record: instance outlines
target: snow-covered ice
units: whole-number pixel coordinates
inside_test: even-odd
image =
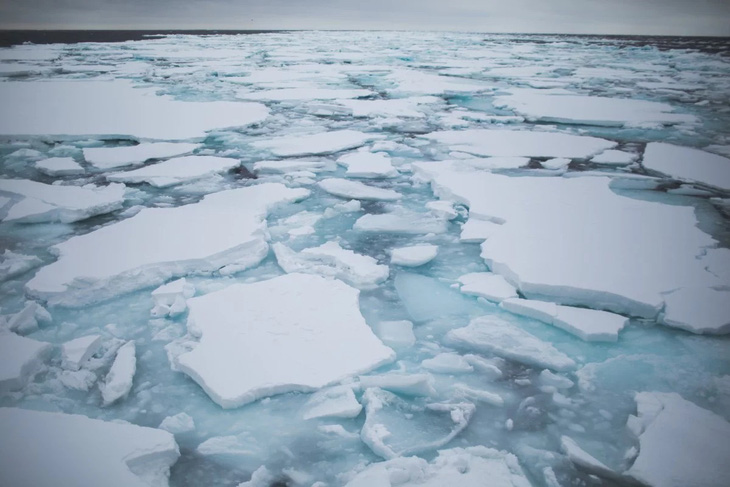
[[[347,168],[346,176],[354,178],[391,178],[397,176],[398,172],[392,165],[390,158],[386,154],[379,152],[358,151],[344,155],[337,159],[337,163]]]
[[[460,276],[458,279],[462,285],[460,291],[465,294],[478,296],[494,302],[500,302],[506,299],[517,297],[517,292],[514,286],[507,282],[503,276],[487,272],[479,272],[477,273],[471,273]]]
[[[151,292],[155,305],[151,312],[152,316],[175,316],[184,312],[187,308],[186,300],[195,294],[195,286],[184,278],[181,278],[161,286]]]
[[[258,149],[267,150],[278,156],[301,156],[333,153],[362,146],[368,142],[383,137],[378,134],[369,134],[353,130],[340,130],[309,135],[293,136],[282,136],[271,139],[252,142],[252,146]]]
[[[357,181],[335,178],[329,178],[319,181],[318,186],[328,193],[344,198],[362,200],[387,201],[395,201],[401,199],[402,195],[396,191],[365,184]]]
[[[39,258],[31,255],[26,255],[6,249],[0,257],[0,282],[24,273],[33,268],[41,264],[42,262]]]
[[[236,159],[212,156],[187,156],[172,159],[129,171],[113,173],[106,176],[107,180],[115,182],[136,183],[141,183],[145,182],[155,187],[162,188],[195,180],[232,169],[240,165],[240,161]]]
[[[168,485],[169,471],[180,455],[174,437],[168,432],[127,423],[107,422],[78,415],[36,411],[14,408],[0,408],[0,424],[4,437],[13,440],[0,442],[0,482],[4,485],[46,487],[58,486],[59,482],[68,485],[103,485],[111,487],[164,487]]]
[[[357,400],[351,387],[344,385],[324,389],[313,394],[304,406],[303,417],[306,420],[318,418],[353,418],[358,416],[362,410],[362,406]]]
[[[644,153],[642,163],[646,169],[660,173],[678,179],[701,183],[708,186],[730,192],[730,159],[697,149],[659,142],[648,143]]]
[[[173,434],[182,434],[191,432],[195,430],[195,423],[193,418],[186,413],[182,412],[173,416],[169,416],[163,419],[159,426],[160,429],[167,431]]]
[[[730,300],[730,291],[720,289],[688,287],[676,290],[665,295],[665,307],[659,321],[665,325],[686,330],[695,333],[722,334],[730,333],[730,316],[728,304]]]
[[[39,370],[44,360],[53,348],[51,344],[19,336],[13,332],[0,332],[0,392],[13,391],[23,388]]]
[[[234,284],[220,291],[189,299],[188,329],[201,339],[193,350],[178,356],[176,366],[199,383],[214,401],[225,408],[237,407],[271,395],[294,391],[312,391],[350,376],[368,371],[392,360],[395,353],[382,344],[367,325],[359,311],[357,290],[339,281],[313,275],[296,273],[250,284]]]
[[[432,233],[437,234],[446,232],[448,225],[446,220],[432,216],[431,214],[418,213],[405,211],[397,211],[392,213],[376,214],[368,214],[364,215],[357,220],[353,226],[355,230],[363,232],[380,233],[411,234],[427,234]]]
[[[127,396],[131,390],[133,383],[133,379],[136,372],[136,347],[134,341],[129,341],[119,348],[117,352],[113,363],[105,379],[104,383],[100,386],[102,395],[103,404],[107,406]]]
[[[633,153],[621,151],[619,150],[609,149],[591,158],[591,162],[609,165],[617,165],[617,166],[630,164],[634,162],[638,159],[638,155]]]
[[[50,176],[61,176],[78,175],[84,173],[84,168],[71,157],[51,157],[53,158],[44,159],[36,162],[35,165],[38,170],[43,173]]]
[[[413,246],[396,248],[391,250],[391,264],[409,267],[415,267],[423,265],[434,259],[438,253],[438,246],[429,244],[422,244]]]
[[[152,142],[150,143],[143,143],[132,146],[110,147],[98,147],[84,148],[83,153],[85,160],[98,169],[107,170],[114,169],[125,166],[141,164],[148,160],[177,156],[191,152],[200,146],[198,144],[184,143]]]
[[[101,346],[103,338],[99,335],[88,335],[83,337],[77,338],[64,343],[61,348],[62,352],[62,363],[63,367],[74,371],[79,369]]]

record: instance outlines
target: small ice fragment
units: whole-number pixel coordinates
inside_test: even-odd
[[[480,402],[485,402],[497,406],[504,406],[504,399],[499,395],[495,393],[483,390],[474,389],[464,384],[458,383],[453,386],[454,392],[461,396]]]
[[[180,155],[191,152],[200,146],[198,144],[186,143],[178,143],[159,142],[155,143],[142,143],[134,146],[118,147],[83,148],[84,159],[95,167],[99,169],[107,170],[130,165],[140,164],[150,159],[166,158]]]
[[[432,374],[410,374],[390,373],[388,374],[369,376],[359,376],[360,385],[364,388],[379,388],[391,391],[397,393],[410,396],[431,396],[437,394],[433,386],[434,380]]]
[[[343,198],[363,200],[394,201],[401,198],[401,194],[395,191],[367,185],[356,181],[350,181],[345,179],[329,178],[321,181],[317,184],[320,188],[329,193]]]
[[[561,448],[568,458],[572,462],[578,467],[585,471],[601,476],[601,477],[614,478],[618,477],[617,473],[585,451],[572,439],[566,436],[561,436]]]
[[[27,301],[23,309],[11,316],[7,321],[7,329],[20,334],[26,334],[31,333],[37,330],[40,323],[51,323],[52,317],[46,309],[35,301]]]
[[[438,253],[438,246],[427,244],[422,245],[417,245],[413,246],[396,248],[391,251],[391,264],[404,266],[407,267],[416,267],[428,263],[436,257]]]
[[[356,152],[344,155],[337,159],[337,163],[347,168],[346,176],[354,178],[392,178],[398,176],[398,171],[393,167],[389,156],[381,152],[358,151]]]
[[[303,419],[307,420],[318,418],[353,418],[359,415],[362,407],[355,397],[352,388],[345,385],[341,385],[319,391],[313,395],[304,406]]]
[[[151,294],[156,304],[150,314],[157,317],[166,316],[175,316],[180,314],[187,309],[186,300],[194,296],[195,292],[195,288],[193,284],[188,282],[184,277],[161,286],[154,290]]]
[[[181,434],[190,432],[195,430],[195,424],[193,418],[186,413],[182,412],[173,416],[169,416],[163,419],[163,420],[159,426],[159,428],[174,434]]]
[[[78,370],[101,346],[102,338],[100,335],[89,335],[65,342],[62,346],[62,366],[67,369],[74,371]]]
[[[563,169],[569,165],[572,159],[566,158],[553,158],[545,161],[541,162],[541,165],[546,169],[552,170],[556,170]]]
[[[448,374],[458,374],[472,372],[474,369],[465,358],[458,354],[454,353],[441,353],[430,359],[423,360],[421,364],[424,368],[433,372]]]
[[[131,390],[136,369],[135,345],[134,341],[128,341],[118,350],[114,361],[106,377],[104,384],[100,386],[104,406],[108,406],[126,396]]]
[[[51,344],[23,337],[10,332],[1,332],[0,337],[0,392],[13,391],[22,389],[40,369],[43,361],[52,348]]]
[[[54,157],[38,161],[35,164],[37,169],[44,174],[54,177],[59,176],[65,176],[83,174],[84,170],[82,166],[75,162],[73,158],[69,157]]]
[[[479,296],[494,302],[500,302],[506,299],[518,297],[516,288],[507,281],[503,276],[487,272],[480,272],[462,275],[457,279],[463,284],[459,291],[465,294]]]
[[[618,150],[610,149],[603,152],[591,158],[591,162],[608,165],[615,165],[617,166],[630,164],[634,162],[638,159],[638,155],[633,153],[626,152]]]
[[[428,214],[417,213],[403,210],[399,210],[393,213],[377,214],[367,214],[359,218],[353,226],[353,230],[364,232],[406,234],[427,234],[431,233],[438,234],[445,233],[448,228],[447,221]]]
[[[436,217],[451,220],[457,217],[459,214],[454,207],[454,203],[450,201],[444,200],[437,200],[435,201],[430,201],[425,205]]]

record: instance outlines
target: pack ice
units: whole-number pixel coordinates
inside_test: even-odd
[[[391,349],[383,345],[367,325],[359,310],[357,290],[339,281],[315,275],[295,273],[251,284],[234,284],[222,290],[188,300],[188,331],[201,338],[191,351],[178,355],[175,366],[194,379],[216,403],[225,408],[235,408],[268,396],[294,391],[312,391],[360,373],[366,372],[392,360],[395,354]]]
[[[159,285],[169,278],[190,273],[215,271],[228,264],[251,266],[261,261],[268,252],[264,222],[268,209],[278,204],[300,200],[310,195],[306,189],[291,189],[277,183],[267,183],[207,195],[200,202],[173,208],[149,208],[128,219],[70,239],[53,247],[58,256],[58,260],[40,269],[27,284],[27,291],[55,303],[71,306],[96,301],[151,285]]]

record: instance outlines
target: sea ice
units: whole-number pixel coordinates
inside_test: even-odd
[[[0,257],[0,282],[24,273],[33,268],[41,264],[42,262],[38,257],[21,254],[6,249]]]
[[[452,315],[466,314],[479,309],[477,303],[458,292],[436,279],[418,274],[403,272],[398,272],[395,277],[394,286],[398,295],[413,321],[417,323]]]
[[[540,340],[536,337],[514,325],[496,317],[486,316],[473,319],[468,326],[449,331],[446,336],[447,341],[462,348],[489,352],[501,357],[529,365],[560,371],[573,370],[576,366],[574,361],[548,343]]]
[[[22,310],[7,318],[5,326],[8,330],[21,334],[26,334],[31,333],[37,330],[40,323],[50,323],[52,318],[48,311],[42,306],[36,302],[28,300]]]
[[[200,146],[198,144],[186,143],[152,142],[150,143],[142,143],[134,146],[114,147],[84,148],[83,152],[85,160],[98,169],[108,170],[130,165],[135,165],[143,163],[147,160],[165,158],[182,155],[191,152]]]
[[[293,136],[289,135],[266,140],[256,141],[251,144],[255,148],[269,151],[278,156],[301,156],[321,154],[329,154],[359,147],[370,141],[385,137],[378,134],[369,134],[353,130],[340,130],[308,135]]]
[[[344,487],[439,487],[448,486],[471,487],[483,486],[486,480],[490,487],[530,487],[530,482],[525,475],[516,457],[509,453],[481,446],[464,448],[456,448],[445,450],[439,450],[437,457],[430,462],[418,457],[397,458],[382,462],[371,464],[348,482]]]
[[[54,157],[52,158],[44,159],[36,162],[35,165],[40,172],[53,177],[60,176],[65,176],[83,174],[85,169],[70,157]]]
[[[585,451],[571,438],[563,435],[560,440],[561,442],[561,449],[572,463],[583,470],[610,479],[619,477],[614,471]]]
[[[74,371],[79,370],[84,363],[101,347],[102,337],[99,335],[88,335],[83,337],[77,338],[64,343],[61,348],[62,354],[62,366],[67,369]]]
[[[379,265],[374,258],[356,253],[350,250],[344,249],[336,242],[330,241],[318,247],[307,248],[298,253],[281,243],[275,243],[272,247],[276,256],[278,264],[288,273],[300,273],[319,274],[324,276],[338,278],[360,289],[373,289],[389,277],[389,268],[383,265]]]
[[[482,156],[505,157],[523,156],[528,157],[559,157],[584,159],[608,149],[615,147],[616,143],[604,139],[587,136],[579,136],[566,133],[496,129],[469,129],[467,130],[434,132],[424,136],[439,143],[448,145],[452,151],[459,151]]]
[[[344,155],[337,159],[337,163],[347,168],[346,176],[354,178],[390,178],[398,176],[397,170],[392,166],[390,158],[385,154],[381,152],[359,151]]]
[[[697,288],[689,287],[670,292],[664,296],[666,305],[659,321],[665,325],[686,330],[694,333],[719,334],[725,334],[730,333],[730,290],[718,290],[710,288]]]
[[[490,301],[500,302],[506,299],[517,297],[517,292],[514,286],[507,282],[503,276],[487,272],[477,272],[460,276],[458,279],[462,284],[460,291],[465,294],[482,297]]]
[[[443,102],[440,98],[431,96],[424,96],[420,97],[414,97],[394,99],[376,100],[341,100],[337,102],[349,109],[352,113],[352,117],[391,117],[414,118],[423,118],[426,116],[424,112],[418,108],[422,105],[431,105]]]
[[[391,213],[377,214],[368,214],[364,215],[357,220],[353,226],[354,230],[365,232],[384,233],[407,234],[427,234],[432,233],[436,234],[445,233],[448,227],[448,222],[443,219],[435,217],[430,214],[419,213],[403,210],[397,210]]]
[[[500,228],[500,224],[490,221],[480,219],[476,217],[471,217],[461,226],[460,240],[461,242],[470,243],[480,243],[494,235]]]
[[[122,207],[124,200],[125,186],[121,184],[112,184],[102,187],[90,185],[84,187],[63,185],[50,185],[28,180],[22,180],[0,179],[0,190],[15,194],[20,197],[8,210],[1,220],[35,223],[59,221],[65,223],[69,223],[82,220],[93,216],[110,212]]]
[[[17,335],[11,332],[0,332],[0,392],[12,391],[22,389],[40,369],[44,359],[52,349],[52,344],[38,341]]]
[[[471,372],[475,369],[465,358],[458,354],[454,353],[441,353],[430,359],[423,360],[421,364],[426,369],[435,372],[445,374],[458,374]]]
[[[427,373],[415,374],[389,373],[386,374],[370,376],[360,376],[359,379],[360,386],[365,389],[374,388],[384,389],[399,394],[409,396],[432,396],[436,394],[434,387],[434,379],[432,375]]]
[[[100,386],[104,406],[107,406],[127,396],[132,388],[133,380],[136,370],[136,349],[134,341],[129,341],[119,348],[113,363],[106,377],[104,384]]]
[[[423,265],[434,259],[438,253],[438,246],[427,244],[396,248],[391,250],[391,264],[409,267],[415,267]]]
[[[16,486],[53,487],[60,485],[88,486],[101,485],[112,487],[164,487],[168,485],[169,470],[179,457],[179,450],[173,436],[168,432],[121,422],[107,422],[76,415],[11,408],[0,408],[0,429],[5,437],[13,440],[0,442],[0,484]]]
[[[516,314],[530,317],[564,330],[586,341],[603,341],[614,342],[618,340],[618,334],[628,323],[628,318],[607,311],[579,308],[540,301],[515,298],[503,301],[500,305],[506,310]]]
[[[673,178],[701,183],[708,186],[730,192],[730,159],[725,157],[689,147],[683,147],[661,142],[653,142],[646,145],[642,164],[646,169],[664,174]]]
[[[602,164],[619,166],[622,165],[627,165],[635,162],[638,158],[637,154],[611,149],[603,152],[591,158],[591,162]]]
[[[328,178],[319,182],[318,186],[325,191],[336,196],[349,199],[384,201],[394,201],[400,199],[403,195],[393,190],[380,188],[364,184],[359,182],[336,178]]]
[[[357,290],[339,281],[308,274],[289,274],[250,284],[234,284],[222,290],[188,300],[189,311],[188,329],[201,339],[193,350],[177,356],[176,366],[199,383],[214,401],[224,408],[234,408],[267,396],[292,391],[311,391],[353,375],[368,371],[392,360],[396,354],[381,343],[367,325],[359,310]]]
[[[250,100],[283,101],[300,100],[328,100],[365,97],[373,94],[371,91],[363,89],[343,89],[321,88],[282,88],[278,89],[264,90],[257,91],[241,90],[236,94],[239,99]]]
[[[382,321],[373,326],[374,331],[378,337],[382,341],[388,346],[395,349],[406,348],[413,346],[416,342],[416,338],[413,331],[413,323],[406,320],[400,320],[398,321]]]
[[[195,295],[195,286],[184,278],[181,278],[161,286],[151,292],[155,305],[151,313],[154,316],[175,316],[184,312],[187,308],[186,300]]]
[[[207,131],[219,128],[240,127],[264,120],[270,112],[263,104],[225,101],[193,102],[178,101],[166,96],[158,96],[155,88],[137,88],[129,80],[101,81],[5,81],[1,88],[6,111],[19,116],[0,118],[0,135],[38,135],[79,136],[83,135],[126,136],[164,140],[197,138],[204,137]]]
[[[229,170],[240,165],[240,161],[236,159],[212,156],[187,156],[167,160],[156,164],[152,164],[135,170],[113,173],[106,176],[107,180],[115,182],[138,183],[145,182],[155,187],[162,188],[200,179],[211,175]]]
[[[542,167],[546,169],[553,170],[558,170],[566,168],[571,162],[571,159],[567,158],[552,158],[541,162]]]
[[[289,173],[304,170],[314,172],[327,171],[331,169],[332,164],[326,161],[322,161],[305,159],[286,159],[282,160],[268,160],[255,162],[253,168],[256,173]]]
[[[268,183],[240,188],[207,195],[198,203],[172,208],[154,208],[144,209],[132,217],[86,234],[74,237],[52,248],[60,256],[57,261],[40,269],[27,284],[28,291],[55,303],[77,306],[152,285],[158,285],[170,278],[190,273],[214,271],[227,264],[254,265],[263,260],[268,252],[264,222],[269,208],[282,203],[301,200],[310,194],[306,189],[291,189],[277,183]]]
[[[639,454],[631,468],[624,473],[644,484],[659,487],[682,487],[687,486],[720,487],[725,486],[730,475],[730,444],[727,440],[730,435],[730,424],[721,417],[684,399],[676,393],[640,392],[635,395],[637,406],[637,417],[629,417],[630,427],[639,438]]]
[[[318,418],[353,418],[359,415],[362,409],[362,405],[357,400],[351,387],[346,385],[342,385],[321,390],[313,394],[304,406],[303,419],[307,420]]]
[[[169,416],[163,419],[158,428],[167,431],[173,434],[182,434],[194,431],[195,429],[195,424],[193,418],[189,415],[183,412],[181,412],[173,416]]]

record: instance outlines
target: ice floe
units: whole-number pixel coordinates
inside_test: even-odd
[[[195,430],[195,423],[192,417],[186,413],[182,412],[173,416],[169,416],[163,419],[158,428],[167,431],[173,434],[182,434],[191,432]]]
[[[435,372],[445,374],[458,374],[471,372],[475,369],[465,358],[458,354],[454,353],[441,353],[430,359],[423,360],[421,364],[425,369]]]
[[[253,167],[254,171],[261,173],[287,173],[304,170],[312,172],[329,171],[334,169],[334,165],[323,160],[295,159],[286,159],[282,160],[273,160],[257,161]]]
[[[282,136],[272,139],[256,141],[251,144],[255,148],[269,151],[278,156],[301,156],[334,153],[345,150],[359,147],[370,141],[384,137],[378,134],[369,134],[353,130],[339,130],[309,135],[291,136]]]
[[[207,131],[220,128],[245,126],[265,119],[270,112],[263,104],[225,101],[199,102],[178,101],[166,96],[159,96],[153,88],[135,88],[132,82],[125,80],[110,81],[11,81],[3,83],[2,90],[6,110],[19,116],[0,118],[0,135],[43,135],[76,136],[84,135],[127,136],[163,140],[184,139],[204,137]]]
[[[427,373],[414,374],[392,373],[369,376],[363,376],[359,377],[359,383],[361,387],[365,389],[374,388],[384,389],[399,394],[407,396],[432,396],[436,394],[434,387],[434,379],[432,375]]]
[[[6,249],[0,257],[0,281],[8,279],[24,273],[33,268],[39,266],[42,262],[38,257],[17,253]]]
[[[188,300],[189,311],[188,329],[201,339],[193,350],[179,355],[175,366],[198,382],[214,401],[225,408],[237,407],[267,396],[293,391],[312,391],[350,376],[370,370],[394,359],[394,352],[382,344],[367,325],[359,310],[357,290],[339,281],[308,274],[290,274],[251,284],[234,284],[222,290]],[[277,305],[271,306],[272,298]]]
[[[591,162],[600,164],[621,166],[630,164],[634,162],[639,158],[638,154],[617,150],[609,149],[591,158]]]
[[[668,326],[683,329],[694,333],[723,334],[730,333],[730,310],[728,304],[730,300],[730,291],[723,289],[715,289],[703,287],[689,287],[676,290],[665,295],[665,307],[659,321]]]
[[[726,440],[730,435],[730,424],[721,417],[686,400],[676,393],[642,392],[636,394],[637,416],[630,416],[628,426],[638,437],[640,445],[638,456],[626,475],[646,485],[667,487],[694,486],[720,487],[725,485],[730,477],[730,465],[727,461],[730,456],[730,443]]]
[[[402,210],[397,210],[391,213],[377,214],[368,214],[364,215],[357,220],[353,226],[353,229],[364,232],[385,233],[406,234],[435,234],[446,233],[448,226],[448,222],[443,219],[435,217],[430,214],[418,213]]]
[[[122,207],[124,200],[125,186],[121,184],[111,184],[107,186],[99,187],[92,185],[85,186],[51,185],[28,180],[0,179],[0,190],[17,195],[1,220],[6,221],[14,221],[35,223],[59,221],[65,223],[70,223],[113,211]]]
[[[419,110],[419,106],[436,104],[443,102],[440,98],[428,96],[414,97],[394,99],[378,100],[341,100],[337,102],[349,109],[354,117],[393,117],[416,118],[423,118],[426,116],[423,110]]]
[[[107,406],[127,396],[131,390],[133,383],[133,379],[136,372],[136,347],[134,341],[129,341],[117,350],[115,358],[103,384],[100,387],[102,395],[103,405]]]
[[[151,159],[156,159],[165,158],[182,155],[191,152],[200,146],[198,144],[186,143],[152,142],[148,143],[142,143],[132,146],[110,147],[100,147],[84,148],[83,153],[85,160],[98,169],[108,170],[131,165],[137,165]]]
[[[373,94],[371,91],[363,89],[342,89],[320,88],[282,88],[276,89],[255,91],[241,90],[236,94],[239,99],[250,100],[285,101],[294,100],[329,100],[345,98],[357,98],[366,97]]]
[[[660,142],[653,142],[648,144],[645,150],[642,163],[646,169],[660,173],[676,179],[692,181],[725,191],[730,191],[730,159],[697,149]]]
[[[101,335],[88,335],[83,337],[77,338],[64,343],[61,348],[62,354],[62,366],[73,371],[79,370],[84,363],[101,347],[102,339]]]
[[[462,285],[460,291],[465,294],[478,296],[494,302],[500,302],[506,299],[517,297],[517,290],[501,275],[485,272],[480,272],[476,273],[471,273],[460,276],[458,279]]]
[[[390,189],[380,188],[355,181],[336,178],[330,178],[319,181],[318,186],[325,191],[336,196],[349,199],[384,201],[395,201],[400,199],[402,195],[396,191]]]
[[[173,436],[168,432],[121,422],[107,422],[76,415],[11,408],[0,408],[0,428],[5,436],[14,440],[0,442],[0,480],[4,485],[47,487],[57,486],[61,482],[66,485],[103,485],[111,487],[164,487],[168,485],[169,469],[179,458],[179,450]]]
[[[391,264],[409,267],[415,267],[423,265],[434,259],[438,253],[438,246],[429,244],[422,244],[413,246],[396,248],[391,250]]]
[[[268,209],[278,204],[300,200],[310,195],[306,189],[291,189],[277,183],[268,183],[225,191],[208,195],[198,203],[172,208],[152,208],[143,210],[132,217],[83,235],[74,237],[53,247],[59,257],[57,261],[41,268],[27,284],[28,291],[52,301],[75,307],[82,303],[100,300],[147,286],[158,285],[168,279],[189,273],[214,271],[226,265],[235,265],[244,268],[256,264],[265,258],[268,251],[264,222]]]
[[[85,169],[71,157],[53,157],[35,162],[36,168],[41,172],[47,175],[55,177],[58,176],[65,176],[83,174]]]
[[[380,152],[359,151],[344,155],[337,159],[337,163],[347,168],[346,176],[354,178],[391,178],[398,175],[397,170],[392,166],[390,158],[385,154]]]
[[[495,317],[486,316],[473,319],[468,326],[449,331],[446,336],[448,342],[459,347],[479,351],[489,352],[501,357],[529,365],[560,371],[567,371],[575,368],[576,364],[572,359],[556,349],[550,344],[521,329],[517,326],[502,319]]]
[[[212,156],[187,156],[166,160],[166,161],[129,171],[113,173],[106,176],[107,180],[115,182],[138,183],[145,182],[155,187],[162,188],[187,182],[192,181],[229,170],[240,165],[240,161],[236,159]]]
[[[281,243],[275,243],[272,247],[280,266],[288,273],[304,273],[317,274],[340,279],[355,287],[362,289],[372,289],[389,277],[389,270],[387,266],[379,265],[376,259],[343,248],[336,242],[329,241],[319,247],[307,248],[298,253]]]
[[[43,323],[47,324],[51,322],[52,318],[50,314],[45,308],[35,301],[27,301],[22,309],[18,312],[8,317],[4,326],[9,330],[21,334],[27,334],[38,330],[39,324]]]
[[[359,415],[362,409],[362,405],[357,400],[351,387],[346,385],[342,385],[321,390],[313,394],[304,406],[303,417],[306,420],[318,418],[353,418]]]
[[[11,332],[0,332],[0,392],[14,391],[23,388],[39,370],[44,360],[53,347],[50,343],[42,342],[17,335]]]
[[[195,295],[195,286],[184,278],[181,278],[161,286],[151,292],[155,305],[151,312],[152,316],[175,316],[184,312],[187,308],[186,300]]]

